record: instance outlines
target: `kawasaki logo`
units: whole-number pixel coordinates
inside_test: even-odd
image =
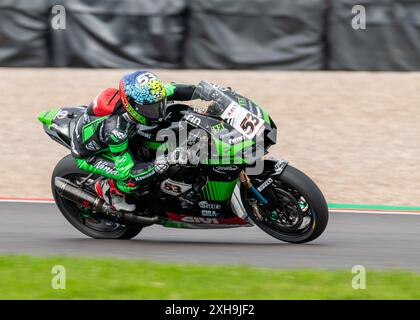
[[[155,173],[153,169],[152,171],[151,171],[148,173],[147,174],[136,177],[135,176],[135,181],[141,181],[150,177],[154,175]]]
[[[148,139],[151,139],[152,135],[152,133],[146,132],[139,130],[138,129],[137,134]]]

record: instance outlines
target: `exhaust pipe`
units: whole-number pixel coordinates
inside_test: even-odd
[[[60,196],[75,203],[88,203],[94,211],[102,213],[105,217],[117,222],[133,224],[139,224],[143,226],[148,226],[158,222],[158,217],[144,217],[129,213],[122,213],[114,210],[101,198],[91,192],[83,190],[73,183],[66,179],[60,177],[56,177],[54,183],[57,191]]]

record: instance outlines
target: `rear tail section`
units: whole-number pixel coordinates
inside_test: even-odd
[[[79,107],[56,108],[46,111],[39,113],[37,118],[42,124],[43,122],[45,132],[55,141],[59,143],[69,149],[71,148],[71,134],[73,131],[76,124],[77,120],[85,111],[86,107],[81,106]]]
[[[54,109],[53,109],[39,113],[37,117],[39,121],[49,128],[51,128],[54,119],[57,115],[63,109],[56,108]]]

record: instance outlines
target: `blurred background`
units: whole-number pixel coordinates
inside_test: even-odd
[[[315,70],[382,70],[411,71],[420,69],[420,1],[415,0],[86,0],[1,0],[0,5],[0,67],[27,67],[160,68]]]

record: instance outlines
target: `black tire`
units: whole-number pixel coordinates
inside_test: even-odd
[[[135,228],[115,224],[115,229],[105,230],[98,230],[97,228],[93,228],[94,224],[86,224],[77,205],[70,201],[62,198],[57,192],[54,183],[56,177],[60,177],[72,180],[78,177],[86,177],[88,173],[79,169],[76,164],[74,159],[71,155],[67,155],[57,163],[52,175],[51,182],[51,186],[54,199],[60,211],[66,219],[68,221],[77,229],[84,234],[95,239],[130,239],[138,235],[142,229],[141,227]],[[103,222],[105,227],[107,225],[112,225],[112,223]]]
[[[277,180],[297,190],[304,198],[309,206],[313,220],[306,230],[299,234],[293,234],[278,230],[264,221],[259,221],[250,213],[250,217],[256,225],[268,234],[280,240],[291,243],[304,243],[309,242],[319,237],[324,231],[328,223],[329,213],[326,201],[321,191],[313,181],[301,171],[289,165],[288,165],[280,176],[273,176],[272,178]],[[251,210],[249,203],[246,201],[247,210]]]

